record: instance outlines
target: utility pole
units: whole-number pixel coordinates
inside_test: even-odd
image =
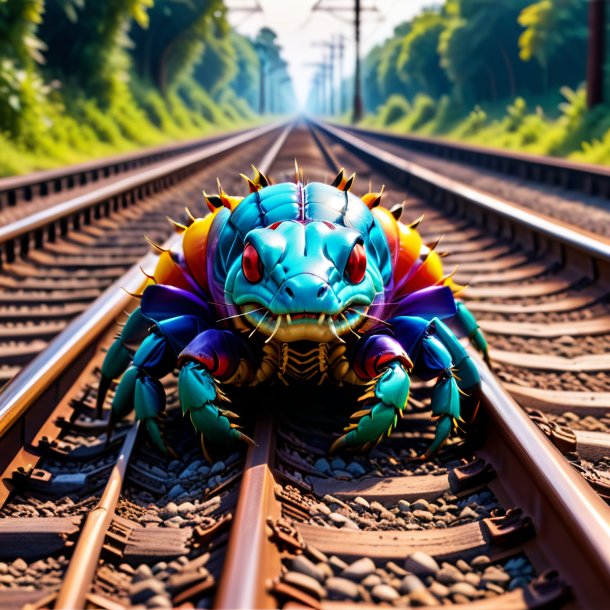
[[[605,22],[606,4],[605,0],[589,0],[589,34],[588,53],[587,76],[587,99],[588,107],[590,108],[603,102],[604,92],[604,70],[605,30],[606,26]]]
[[[363,111],[361,87],[361,69],[360,46],[361,5],[360,0],[355,0],[355,66],[354,89],[354,97],[353,108],[352,123],[357,123],[362,119]]]
[[[329,104],[329,114],[331,115],[335,114],[335,89],[334,74],[335,50],[337,46],[334,41],[329,42],[325,41],[317,42],[312,43],[312,46],[320,46],[328,49],[328,60],[323,62],[327,66],[326,70],[326,74],[328,78]]]
[[[344,67],[343,63],[344,59],[345,43],[345,37],[343,34],[339,34],[337,43],[338,55],[339,88],[338,93],[339,102],[338,105],[338,114],[343,114],[345,105],[344,86]]]
[[[361,16],[363,12],[381,13],[376,6],[367,8],[361,6],[361,0],[354,0],[353,9],[335,4],[338,0],[329,0],[334,4],[330,6],[323,6],[325,0],[319,0],[312,8],[312,11],[324,11],[335,15],[347,11],[354,13],[355,55],[354,90],[352,117],[352,123],[358,122],[363,117],[363,108],[362,95],[360,46],[361,36]]]

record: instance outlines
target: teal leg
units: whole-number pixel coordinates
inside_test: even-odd
[[[101,376],[96,400],[97,418],[101,417],[106,396],[113,379],[120,377],[128,368],[134,355],[134,350],[127,347],[130,345],[139,344],[147,335],[152,322],[142,315],[140,307],[138,307],[129,316],[118,338],[113,342],[106,355],[101,368]]]
[[[488,343],[475,318],[465,305],[461,302],[457,302],[457,311],[456,318],[458,323],[469,338],[472,344],[483,356],[486,363],[491,367],[491,363],[488,348]]]
[[[407,403],[410,386],[409,372],[403,363],[395,361],[390,363],[381,373],[371,381],[366,392],[359,400],[367,402],[367,408],[356,412],[351,417],[352,423],[345,428],[346,433],[335,441],[331,447],[331,452],[344,447],[353,447],[358,446],[365,450],[378,443],[385,435],[389,436],[395,426]]]
[[[201,434],[202,448],[207,459],[211,461],[206,445],[206,440],[223,444],[231,444],[237,441],[243,441],[249,444],[253,444],[252,440],[240,431],[235,421],[238,416],[234,413],[219,406],[220,401],[228,402],[211,373],[199,362],[188,361],[180,368],[179,379],[179,392],[182,410],[185,415],[188,411],[193,427]]]
[[[463,422],[465,414],[470,422],[474,418],[479,402],[480,378],[476,368],[457,338],[442,321],[435,319],[430,324],[428,332],[423,341],[416,363],[416,372],[423,378],[438,376],[438,381],[434,388],[431,403],[433,416],[438,417],[434,441],[425,454],[430,455],[439,449],[459,422]]]

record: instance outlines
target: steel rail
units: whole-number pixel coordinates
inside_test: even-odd
[[[48,393],[54,383],[58,387],[50,392],[55,399],[68,388],[59,386],[66,372],[101,335],[128,305],[132,297],[127,293],[136,292],[143,286],[142,268],[150,268],[156,262],[156,255],[150,253],[144,257],[100,296],[91,307],[68,325],[6,388],[0,396],[0,438],[13,429],[24,417],[43,393]],[[59,608],[76,608],[83,607],[93,579],[108,527],[114,515],[114,510],[122,488],[128,461],[135,443],[138,428],[136,423],[131,429],[124,443],[117,463],[98,506],[89,514],[79,538],[55,606]],[[281,149],[292,127],[290,122],[264,156],[259,165],[261,171],[266,172]],[[163,244],[163,249],[170,249],[180,243],[180,235],[175,235]],[[25,427],[23,423],[22,437],[27,441]],[[28,431],[31,436],[36,431]]]
[[[150,253],[143,257],[125,274],[107,288],[93,303],[89,308],[76,318],[32,361],[8,384],[0,395],[0,439],[7,433],[39,398],[44,393],[59,379],[72,364],[101,334],[121,313],[128,305],[132,298],[128,293],[136,293],[144,283],[141,268],[149,269],[155,265],[157,254]],[[174,236],[162,246],[169,249],[179,241],[179,236]]]
[[[253,608],[274,608],[277,604],[268,590],[272,578],[279,574],[281,567],[279,555],[270,539],[268,520],[275,520],[281,517],[281,508],[275,497],[275,481],[272,470],[274,458],[275,444],[274,422],[269,416],[259,416],[254,435],[256,446],[249,447],[236,510],[231,531],[225,562],[214,604],[217,608],[241,609],[246,610]]]
[[[97,206],[105,205],[110,206],[114,199],[114,210],[119,208],[119,198],[125,198],[129,193],[140,197],[146,187],[163,187],[180,173],[193,171],[204,163],[211,161],[253,140],[264,136],[282,127],[286,122],[280,122],[254,129],[250,132],[231,137],[179,158],[170,160],[162,166],[142,171],[135,176],[126,177],[96,190],[70,199],[54,206],[8,224],[0,228],[0,249],[5,260],[10,261],[15,260],[15,243],[20,242],[22,254],[28,252],[30,236],[34,236],[36,244],[41,244],[43,230],[54,228],[58,222],[61,235],[67,233],[69,218],[77,218],[82,213],[90,213]]]
[[[150,147],[131,152],[59,168],[0,178],[0,210],[4,205],[15,206],[23,199],[29,200],[38,195],[44,196],[53,192],[58,193],[76,186],[83,186],[91,182],[150,164],[212,144],[232,136],[249,133],[256,128],[241,129],[155,147]],[[65,189],[66,182],[72,184]]]
[[[482,212],[487,216],[494,216],[559,244],[579,256],[585,255],[594,264],[597,275],[601,272],[600,265],[607,269],[610,264],[610,242],[599,239],[599,237],[556,222],[546,217],[528,211],[507,201],[474,189],[465,184],[442,175],[399,157],[332,126],[310,119],[313,125],[374,166],[390,171],[395,179],[400,179],[416,191],[422,187],[432,188],[443,193],[453,203],[459,203]]]
[[[520,507],[532,518],[538,535],[544,538],[544,552],[550,551],[561,574],[576,593],[577,599],[586,607],[597,608],[601,600],[610,600],[610,508],[565,459],[507,392],[472,347],[468,346],[468,351],[481,376],[484,412],[493,425],[489,432],[497,431],[505,443],[486,441],[499,455],[490,455],[488,459],[494,463],[498,475]],[[524,487],[530,487],[534,493],[525,493]],[[520,468],[520,476],[516,476],[516,468]],[[501,447],[505,447],[503,455]]]
[[[536,182],[562,187],[574,191],[582,191],[588,194],[597,194],[606,198],[610,197],[610,167],[558,158],[451,141],[443,138],[394,133],[384,130],[341,125],[334,123],[333,125],[363,137],[371,137],[401,145],[408,149],[434,155],[440,158],[464,162],[522,178],[530,178]]]
[[[81,531],[56,600],[53,607],[65,610],[84,608],[90,584],[93,580],[98,561],[107,532],[114,516],[114,512],[121,493],[129,461],[134,450],[140,423],[136,421],[131,427],[124,441],[117,459],[98,505],[88,513],[85,523]]]

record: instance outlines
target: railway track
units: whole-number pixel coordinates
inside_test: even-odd
[[[479,190],[563,222],[583,229],[606,238],[610,238],[610,172],[607,167],[542,156],[454,142],[442,139],[397,134],[386,131],[347,127],[348,131],[360,138],[416,164],[467,184]]]
[[[16,204],[0,210],[0,217],[5,223],[0,229],[0,262],[2,269],[0,280],[0,383],[8,381],[78,314],[85,310],[97,296],[141,257],[148,247],[141,237],[146,234],[153,242],[162,243],[172,231],[167,221],[168,215],[179,222],[186,221],[185,204],[189,204],[196,213],[201,203],[201,185],[217,178],[226,179],[225,188],[234,188],[240,180],[234,174],[222,171],[219,162],[246,167],[258,146],[269,147],[281,131],[281,126],[274,125],[179,146],[166,147],[153,153],[133,155],[63,171],[56,171],[0,181],[0,198]]]
[[[163,429],[177,457],[167,460],[139,439],[137,424],[126,421],[107,444],[105,419],[98,420],[94,407],[101,345],[108,345],[121,310],[129,306],[129,296],[113,288],[76,320],[8,386],[0,400],[0,442],[1,446],[0,533],[8,543],[0,551],[0,607],[167,607],[352,607],[463,604],[481,608],[596,607],[610,596],[608,506],[555,449],[482,364],[484,399],[479,429],[465,439],[457,435],[433,460],[415,460],[432,436],[432,423],[425,409],[431,387],[415,383],[411,409],[391,438],[367,456],[328,456],[327,449],[350,409],[344,389],[319,395],[249,394],[247,400],[257,447],[206,464],[194,435],[183,422],[171,380],[167,381],[169,400]],[[404,214],[428,213],[421,230],[430,235],[446,232],[447,265],[459,260],[461,279],[471,281],[469,306],[488,322],[541,313],[551,301],[556,314],[583,312],[585,307],[604,307],[604,260],[595,262],[596,275],[584,283],[570,275],[595,266],[564,244],[536,250],[527,246],[551,244],[551,238],[524,239],[525,228],[506,231],[490,212],[484,230],[476,224],[481,215],[459,202],[446,211],[438,203],[450,197],[428,190],[425,198],[412,198]],[[301,125],[275,144],[260,166],[277,180],[293,178],[293,159],[297,156],[309,180],[325,180],[339,163],[357,170],[362,181],[382,179],[362,153],[324,126],[315,125],[313,134]],[[417,195],[422,185],[387,165],[389,158],[373,152],[389,171],[387,203],[403,195],[402,181],[410,180],[408,191]],[[543,277],[545,286],[558,282],[569,274],[560,291],[522,296],[515,286],[540,285],[526,279]],[[508,274],[511,298],[496,293],[498,269]],[[559,420],[547,409],[545,427],[557,443]],[[141,280],[135,267],[119,283],[132,292]],[[500,378],[511,371],[497,348],[493,353]],[[604,441],[596,444],[590,441],[577,447],[579,461],[584,447],[605,451]],[[149,270],[155,259],[151,253],[139,264]],[[490,326],[493,347],[501,335]],[[569,407],[575,416],[579,413],[578,401]],[[598,408],[593,421],[604,423]],[[526,373],[519,387],[528,389]]]

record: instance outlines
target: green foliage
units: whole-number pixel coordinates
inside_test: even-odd
[[[506,111],[507,114],[504,120],[504,126],[507,132],[512,132],[517,131],[523,122],[527,112],[527,106],[526,101],[521,97],[517,97],[511,105],[507,106]]]
[[[405,118],[411,109],[410,105],[406,99],[398,94],[395,94],[388,98],[387,102],[380,108],[378,118],[378,123],[383,126],[388,126],[393,124],[400,120]]]
[[[403,82],[409,85],[415,90],[437,97],[449,91],[450,83],[441,64],[441,58],[438,51],[440,36],[446,26],[446,18],[438,12],[432,10],[428,10],[413,19],[410,30],[400,42],[401,48],[397,64],[398,72]]]
[[[413,104],[413,109],[412,111],[401,124],[401,128],[407,131],[418,129],[430,121],[431,121],[435,114],[436,110],[436,102],[428,95],[421,93],[416,95]]]

